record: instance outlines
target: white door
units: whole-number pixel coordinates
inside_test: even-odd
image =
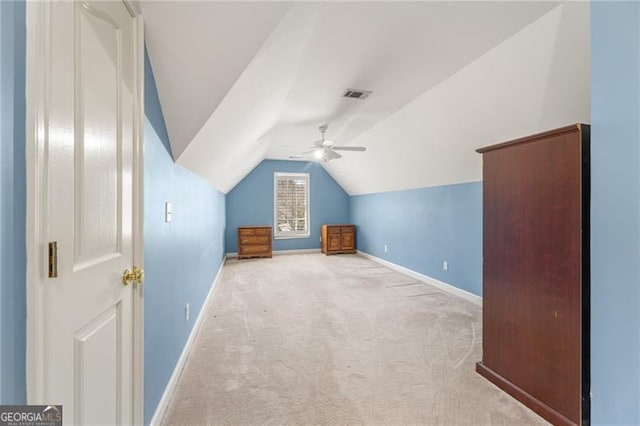
[[[45,101],[47,142],[44,150],[45,178],[43,191],[46,195],[44,225],[44,234],[49,241],[57,243],[57,278],[44,278],[42,291],[44,336],[43,397],[47,404],[62,404],[65,424],[129,424],[133,422],[133,285],[124,285],[121,274],[133,265],[132,234],[132,168],[136,85],[135,70],[134,19],[123,3],[118,1],[56,1],[49,5],[47,92],[49,98]]]

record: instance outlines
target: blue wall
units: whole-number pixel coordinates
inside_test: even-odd
[[[640,124],[640,2],[593,2],[591,11],[592,35],[592,200],[591,243],[592,281],[591,289],[592,423],[597,424],[640,424]]]
[[[350,221],[357,226],[358,249],[365,252],[450,284],[477,295],[482,295],[482,186],[480,182],[352,196],[350,207]],[[443,261],[448,261],[448,271],[443,271]],[[384,245],[388,246],[388,251],[384,253]]]
[[[144,192],[145,298],[145,423],[149,423],[182,351],[214,278],[224,258],[225,195],[217,191],[205,181],[174,163],[170,154],[169,142],[150,64],[145,56],[145,188]],[[172,202],[173,218],[169,224],[164,221],[165,201]],[[185,306],[190,302],[191,316],[189,323],[185,322]]]
[[[264,160],[231,191],[227,195],[227,208],[226,217],[227,223],[226,242],[227,252],[233,253],[237,251],[237,227],[243,225],[274,225],[274,172],[305,173],[310,173],[310,227],[311,233],[309,238],[283,239],[273,240],[273,250],[286,250],[311,249],[320,247],[320,226],[325,223],[347,223],[349,219],[349,197],[341,187],[318,163],[311,162]]]
[[[640,80],[640,3],[594,2],[592,6],[592,409],[593,424],[640,424],[640,229]],[[294,172],[312,170],[312,192],[319,192],[326,198],[324,205],[312,199],[312,238],[275,241],[274,249],[318,247],[318,227],[323,222],[354,222],[359,225],[359,249],[480,295],[481,285],[481,184],[477,183],[358,196],[350,200],[351,218],[348,197],[316,164],[265,161],[229,194],[227,217],[231,218],[227,235],[230,251],[236,251],[235,228],[242,223],[272,223],[273,177],[274,170]],[[148,61],[146,65],[145,190],[145,267],[146,271],[145,354],[145,422],[149,422],[193,324],[184,322],[184,304],[191,303],[194,319],[223,258],[223,234],[225,219],[225,196],[172,162],[168,139]],[[24,165],[25,3],[0,1],[0,372],[0,404],[25,402],[25,178]],[[163,219],[164,202],[173,202],[174,221],[167,225]],[[186,282],[178,275],[184,270],[193,271],[193,278]],[[449,273],[442,271],[441,260],[449,260]],[[319,191],[314,191],[316,181],[324,182]],[[406,225],[413,220],[418,232]],[[382,251],[383,244],[390,246],[387,254]],[[246,194],[259,197],[252,202]]]
[[[26,215],[25,128],[25,47],[26,31],[24,2],[10,2],[0,1],[0,188],[0,388],[0,403],[5,404],[25,403],[26,399],[25,359],[26,343],[26,258],[25,223]]]

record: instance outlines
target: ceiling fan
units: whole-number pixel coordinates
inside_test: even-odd
[[[313,149],[300,154],[290,156],[289,158],[300,158],[312,154],[315,159],[319,161],[323,161],[325,163],[334,159],[338,159],[342,157],[342,155],[335,151],[366,151],[366,147],[344,146],[336,145],[335,141],[326,138],[325,134],[328,128],[326,124],[319,127],[319,130],[321,134],[321,139],[314,142]]]

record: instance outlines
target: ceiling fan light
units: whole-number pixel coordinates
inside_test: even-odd
[[[313,155],[314,155],[315,158],[319,160],[323,158],[324,155],[323,150],[317,149],[319,150],[314,151]]]

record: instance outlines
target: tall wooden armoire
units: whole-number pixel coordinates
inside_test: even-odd
[[[589,217],[590,195],[590,130],[589,125],[579,124],[480,149],[483,156],[483,360],[477,364],[476,371],[555,425],[572,424],[589,424],[590,414],[590,278]]]

